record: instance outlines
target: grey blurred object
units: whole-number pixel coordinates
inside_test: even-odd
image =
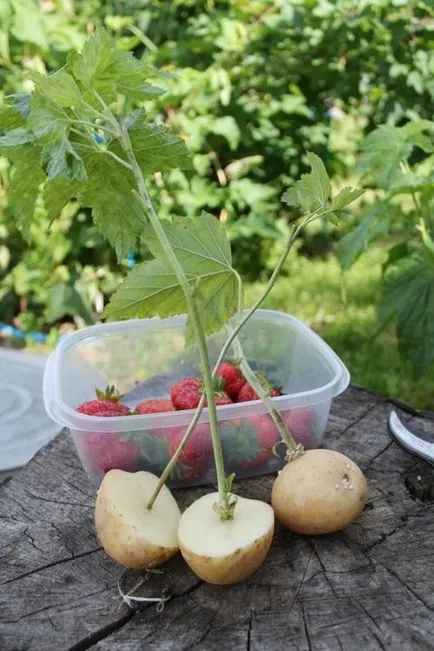
[[[410,453],[434,465],[434,437],[424,433],[414,430],[410,430],[399,418],[395,410],[392,410],[389,415],[388,422],[388,426],[391,433],[395,440]]]
[[[46,414],[43,401],[42,385],[43,375],[46,359],[42,356],[34,355],[30,353],[0,348],[0,465],[1,479],[6,474],[15,474],[9,471],[24,466],[44,444],[56,436],[60,429]]]

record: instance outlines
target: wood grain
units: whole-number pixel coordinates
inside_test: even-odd
[[[0,485],[0,650],[5,651],[83,651],[90,648],[100,651],[215,651],[286,651],[389,650],[409,651],[434,649],[434,510],[431,504],[411,497],[404,480],[411,473],[425,473],[427,467],[393,443],[387,432],[386,420],[391,404],[359,388],[351,388],[333,404],[325,445],[348,454],[362,467],[369,480],[368,504],[358,521],[339,534],[317,537],[298,536],[278,527],[270,554],[265,563],[247,582],[228,588],[209,586],[196,578],[178,556],[167,566],[167,574],[150,578],[146,594],[157,595],[166,587],[172,596],[160,614],[152,604],[131,610],[121,602],[116,588],[121,569],[104,555],[94,534],[93,515],[95,491],[83,473],[68,435],[64,433],[44,448],[20,474]],[[239,494],[269,500],[273,476],[239,482]],[[400,416],[433,434],[434,422],[428,415],[414,416],[398,408]],[[181,506],[186,506],[207,489],[176,491]],[[125,578],[133,584],[138,575],[133,572]]]

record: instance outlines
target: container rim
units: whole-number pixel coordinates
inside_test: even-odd
[[[188,425],[195,410],[188,410],[145,415],[123,416],[108,418],[89,416],[77,412],[66,404],[62,398],[59,379],[62,357],[67,350],[83,340],[98,335],[116,333],[121,325],[124,332],[140,329],[147,329],[158,321],[159,329],[168,329],[186,323],[186,315],[179,315],[165,319],[154,317],[147,319],[134,319],[93,325],[74,332],[61,341],[48,360],[44,375],[44,399],[46,411],[54,421],[73,430],[109,433],[155,429]],[[327,383],[314,389],[271,398],[280,411],[314,405],[334,398],[347,388],[350,378],[348,370],[340,359],[322,338],[294,316],[277,311],[276,310],[256,310],[252,318],[259,320],[273,320],[286,324],[299,332],[311,344],[329,366],[334,377]],[[219,421],[245,416],[246,410],[246,402],[219,406]],[[249,415],[257,415],[266,413],[266,407],[260,399],[249,403]],[[199,423],[209,422],[207,407],[202,412]]]

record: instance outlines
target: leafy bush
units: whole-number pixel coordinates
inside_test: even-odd
[[[393,322],[396,327],[400,350],[403,356],[412,360],[418,371],[425,372],[434,358],[434,332],[432,324],[434,319],[434,222],[432,217],[434,210],[434,121],[418,120],[399,127],[383,125],[371,132],[361,144],[362,156],[360,168],[369,184],[378,188],[373,201],[367,208],[362,219],[355,229],[342,238],[338,246],[338,256],[343,269],[347,271],[371,243],[387,236],[384,246],[386,255],[383,265],[383,294],[379,312],[378,332]]]
[[[282,190],[306,168],[302,152],[313,149],[325,160],[330,173],[345,177],[352,162],[359,135],[350,134],[349,142],[339,143],[336,137],[343,127],[342,112],[366,131],[383,122],[397,124],[414,117],[428,118],[434,92],[432,40],[433,12],[428,3],[397,0],[356,1],[342,0],[332,3],[327,0],[281,2],[230,0],[218,2],[123,0],[58,0],[49,4],[30,0],[9,0],[0,6],[0,81],[5,93],[28,91],[29,72],[56,69],[65,61],[70,49],[81,45],[93,25],[104,24],[116,37],[120,46],[177,75],[168,81],[169,95],[146,102],[147,112],[181,131],[194,155],[194,170],[187,172],[173,171],[156,179],[161,214],[198,214],[203,208],[218,215],[227,226],[237,263],[251,279],[262,274],[275,244],[286,230],[292,212],[277,202]],[[41,203],[33,227],[36,244],[27,249],[10,215],[8,189],[10,171],[3,160],[1,169],[0,266],[0,312],[8,319],[21,312],[20,323],[28,328],[45,326],[68,314],[88,321],[117,283],[113,254],[93,226],[89,212],[67,208],[47,238],[48,218]],[[138,259],[147,254],[144,245],[137,252]]]

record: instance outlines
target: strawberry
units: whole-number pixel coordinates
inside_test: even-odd
[[[227,361],[224,361],[220,366],[218,370],[217,375],[223,379],[223,388],[233,401],[237,401],[238,395],[241,389],[246,383],[246,381],[241,371],[235,363]]]
[[[229,421],[222,427],[222,442],[224,454],[227,462],[235,470],[240,468],[245,469],[258,469],[273,458],[273,448],[280,439],[277,429],[271,419],[268,415],[260,415]]]
[[[238,397],[238,402],[243,402],[257,400],[259,399],[259,396],[250,384],[246,383],[239,392]],[[281,391],[277,388],[269,386],[269,395],[272,397],[281,396]],[[267,386],[263,388],[268,388]]]
[[[149,399],[141,402],[136,406],[134,413],[137,414],[150,414],[157,413],[174,411],[175,409],[170,399]]]
[[[77,412],[91,416],[109,417],[129,415],[131,414],[129,408],[116,402],[109,400],[101,400],[97,399],[91,401],[85,402],[80,405],[76,409]]]
[[[87,461],[92,470],[105,473],[114,468],[130,471],[135,471],[139,469],[140,463],[140,447],[133,441],[123,439],[121,434],[88,433],[86,439],[84,452],[87,456]]]
[[[174,407],[179,410],[189,409],[193,409],[197,407],[200,401],[203,391],[203,385],[198,379],[192,378],[185,378],[171,387],[171,396]],[[221,390],[221,385],[222,381],[221,379],[215,383],[215,397],[216,405],[230,404],[232,401],[225,392]]]
[[[315,414],[313,410],[309,408],[296,408],[298,409],[289,410],[282,413],[284,419],[290,432],[298,442],[302,444],[307,449],[314,448],[317,444],[315,433]]]
[[[209,426],[205,424],[196,426],[178,461],[177,468],[177,479],[194,480],[203,476],[208,470],[210,466],[212,457],[212,445],[210,435]],[[185,432],[186,428],[177,428],[169,433],[169,453],[171,457],[176,451]]]
[[[76,408],[76,411],[83,414],[91,416],[109,417],[130,415],[130,411],[128,407],[121,405],[119,401],[123,396],[116,392],[114,386],[107,386],[105,391],[102,391],[96,388],[96,399],[82,403]]]
[[[192,378],[185,378],[180,381],[171,387],[171,396],[172,402],[175,408],[180,410],[196,408],[199,403],[201,396],[201,386],[199,380]]]

